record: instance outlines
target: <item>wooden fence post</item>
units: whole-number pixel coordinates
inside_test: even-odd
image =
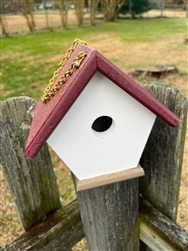
[[[88,241],[89,250],[92,251],[103,251],[101,250],[110,251],[128,251],[132,250],[136,251],[139,250],[139,243],[138,204],[139,206],[138,197],[138,178],[103,186],[83,191],[77,192],[77,196],[79,204],[81,216],[87,241]]]
[[[173,128],[164,123],[161,119],[157,118],[142,156],[141,165],[145,171],[145,176],[140,179],[140,192],[144,197],[148,201],[165,215],[175,222],[176,222],[178,203],[179,190],[181,175],[182,163],[186,130],[187,112],[187,100],[177,88],[157,83],[150,83],[144,86],[148,91],[165,105],[181,119],[181,123],[177,128]],[[149,250],[142,242],[141,250]]]
[[[30,107],[36,104],[35,100],[25,97],[19,97],[17,98],[12,98],[5,101],[1,102],[0,119],[0,126],[1,130],[0,137],[1,144],[0,145],[0,161],[3,172],[13,198],[17,207],[22,224],[25,230],[27,230],[34,224],[56,210],[61,207],[59,199],[59,194],[55,176],[52,165],[51,159],[46,145],[44,146],[38,155],[34,160],[27,160],[24,155],[24,149],[32,117],[27,112]]]

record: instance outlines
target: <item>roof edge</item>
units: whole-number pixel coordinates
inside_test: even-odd
[[[178,116],[177,116],[146,90],[138,84],[113,64],[106,58],[103,56],[98,52],[97,53],[97,62],[98,70],[115,83],[122,89],[146,107],[172,127],[176,127],[180,122],[181,121]]]
[[[58,103],[54,108],[53,112],[47,118],[45,122],[38,132],[36,134],[32,140],[27,142],[26,144],[25,151],[24,153],[27,158],[33,159],[47,140],[51,134],[51,133],[57,126],[62,119],[66,114],[77,98],[83,90],[89,81],[97,70],[96,54],[96,50],[92,50],[90,54],[88,56],[86,62],[78,70],[77,76],[71,81],[66,91]],[[35,130],[35,123],[36,122],[32,121],[30,132],[30,134],[34,132]],[[36,114],[34,112],[34,118]],[[84,74],[84,79],[83,77]]]

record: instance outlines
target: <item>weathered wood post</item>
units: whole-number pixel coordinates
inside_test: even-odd
[[[23,227],[27,231],[11,243],[7,244],[3,251],[19,251],[28,250],[32,251],[41,250],[50,251],[54,249],[55,251],[69,250],[79,241],[84,237],[84,234],[79,212],[78,203],[74,201],[62,209],[59,199],[59,194],[55,176],[50,156],[46,145],[42,148],[40,152],[34,160],[29,160],[25,158],[24,153],[25,144],[30,126],[32,117],[31,107],[36,105],[35,101],[27,97],[18,97],[9,99],[0,103],[0,130],[1,128],[0,138],[1,142],[0,147],[0,161],[2,170],[8,186],[17,208]]]
[[[1,131],[0,136],[0,160],[3,173],[9,187],[9,189],[17,207],[22,224],[25,230],[27,230],[34,224],[51,213],[57,210],[61,205],[59,199],[59,194],[55,176],[52,165],[51,159],[46,145],[44,146],[39,154],[34,161],[26,159],[24,155],[24,149],[30,126],[32,117],[27,112],[31,106],[37,105],[35,101],[26,97],[20,97],[18,98],[12,98],[5,101],[1,102],[0,119],[0,127]]]
[[[139,234],[138,211],[138,178],[130,180],[116,183],[108,185],[101,187],[91,189],[84,191],[77,192],[77,196],[79,204],[81,215],[82,220],[84,227],[85,234],[88,242],[89,250],[92,251],[102,250],[109,251],[122,251],[139,250]]]
[[[169,86],[158,83],[150,83],[144,86],[148,91],[178,116],[181,120],[181,122],[177,128],[172,128],[167,125],[159,118],[157,118],[142,156],[141,164],[145,171],[145,177],[140,178],[140,192],[144,197],[148,201],[165,215],[175,222],[176,221],[178,206],[178,201],[181,173],[186,129],[187,113],[187,100],[176,87]],[[142,243],[142,250],[151,250]]]

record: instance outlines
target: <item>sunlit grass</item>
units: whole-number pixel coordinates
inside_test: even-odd
[[[91,47],[94,41],[96,44],[95,37],[101,36],[97,44],[103,43],[103,37],[110,37],[121,40],[122,45],[125,44],[125,46],[122,50],[122,54],[126,48],[126,44],[130,43],[134,48],[134,44],[151,43],[159,41],[178,34],[186,34],[186,19],[151,19],[153,20],[144,19],[139,20],[122,20],[112,23],[105,23],[101,22],[97,27],[90,27],[86,26],[81,28],[74,27],[67,30],[59,30],[51,32],[43,32],[32,35],[15,36],[10,38],[2,38],[1,43],[1,69],[2,73],[1,78],[3,94],[0,98],[5,99],[12,96],[26,95],[38,100],[42,91],[56,69],[59,62],[54,60],[51,63],[51,59],[57,56],[61,60],[76,37],[88,41]],[[121,65],[124,59],[121,54],[120,57],[109,58],[116,63]],[[138,62],[132,66],[142,63],[144,65],[145,62]],[[110,48],[113,51],[117,48]]]

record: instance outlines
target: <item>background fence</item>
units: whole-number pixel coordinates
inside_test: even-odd
[[[35,24],[35,30],[38,31],[46,29],[54,30],[52,29],[62,28],[60,10],[58,1],[42,1],[37,3],[32,5]],[[2,14],[1,19],[6,26],[8,33],[11,34],[25,33],[29,31],[28,27],[27,22],[23,14],[22,6],[20,5],[18,0],[1,0],[1,7],[0,11]],[[137,15],[137,17],[152,18],[164,17],[173,18],[184,18],[188,17],[188,5],[184,4],[165,4],[165,1],[160,0],[156,1],[150,1],[149,11],[145,12],[140,15]],[[68,15],[68,27],[77,25],[77,20],[75,12],[74,5],[72,1],[68,1],[66,6]],[[89,25],[89,12],[87,0],[84,6],[84,25]],[[118,13],[118,18],[131,18],[131,0],[129,0],[129,13],[125,14]],[[100,5],[96,12],[96,19],[100,23],[103,18],[103,14]],[[3,33],[1,28],[1,30],[0,35],[4,34]]]

